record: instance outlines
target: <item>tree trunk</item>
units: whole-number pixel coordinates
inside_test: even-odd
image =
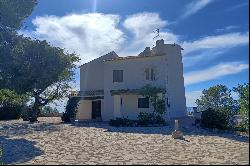
[[[37,119],[39,115],[40,111],[40,106],[38,105],[40,105],[38,97],[36,95],[35,99],[35,102],[32,108],[32,110],[29,115],[29,121],[32,122],[37,122],[38,120]]]
[[[30,122],[35,122],[39,120],[37,120],[38,116],[39,108],[38,105],[37,107],[35,103],[33,107],[32,106],[32,111],[30,112],[29,119]]]
[[[40,95],[42,91],[40,89],[40,92],[34,92],[35,102],[32,108],[32,110],[29,116],[29,118],[30,122],[34,122],[38,121],[37,119],[40,114],[41,110],[40,110],[42,106],[45,106],[49,101],[53,100],[55,96],[49,99],[45,99],[41,97],[40,96]]]

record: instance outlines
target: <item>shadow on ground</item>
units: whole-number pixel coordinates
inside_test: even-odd
[[[19,136],[22,135],[30,134],[36,132],[46,132],[50,133],[55,131],[59,131],[58,127],[57,126],[58,124],[53,123],[39,122],[35,123],[23,122],[19,122],[15,123],[7,124],[2,124],[0,127],[0,134],[2,131],[2,133]]]
[[[76,122],[69,124],[76,127],[88,127],[101,128],[105,130],[105,132],[113,132],[126,133],[147,134],[156,134],[167,135],[171,135],[174,130],[174,121],[171,121],[167,126],[157,127],[115,127],[111,126],[106,122],[101,122],[86,121],[82,122]],[[230,132],[220,131],[213,131],[199,128],[187,123],[181,123],[179,129],[184,133],[184,137],[187,136],[217,136],[241,142],[245,142],[249,143],[249,136],[245,136]]]
[[[2,156],[2,160],[3,164],[11,164],[22,163],[30,160],[37,156],[41,155],[44,153],[40,149],[34,146],[37,143],[33,141],[29,141],[25,139],[11,139],[7,137],[1,136],[0,137],[0,145],[2,149],[3,153]]]

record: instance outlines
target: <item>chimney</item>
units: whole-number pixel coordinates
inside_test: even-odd
[[[156,47],[160,47],[164,45],[164,40],[162,38],[161,40],[157,40],[156,43]]]

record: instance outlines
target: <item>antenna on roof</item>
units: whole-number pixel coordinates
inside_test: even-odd
[[[152,39],[154,39],[160,36],[160,34],[159,36],[160,31],[158,27],[155,31],[152,32],[156,33],[156,36]]]
[[[159,35],[160,32],[159,28],[157,28],[153,31],[157,35],[153,37],[153,40],[161,36]],[[154,44],[153,45],[152,47],[154,47]],[[155,42],[154,43],[155,43]]]

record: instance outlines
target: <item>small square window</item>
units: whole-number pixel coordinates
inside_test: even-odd
[[[138,98],[138,108],[149,108],[149,97],[144,97],[146,98]]]
[[[113,82],[123,82],[123,70],[113,70]]]

